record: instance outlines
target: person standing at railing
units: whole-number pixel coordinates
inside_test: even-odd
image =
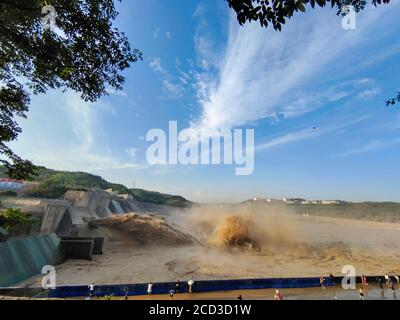
[[[322,275],[320,278],[320,284],[321,288],[325,291],[326,288],[325,287],[326,280]]]
[[[389,275],[386,273],[384,277],[387,285],[389,285],[390,279]]]
[[[93,281],[88,287],[89,289],[89,296],[92,297],[94,296],[95,292],[95,285]]]
[[[180,291],[180,282],[178,279],[177,282],[175,284],[175,293],[179,293]]]
[[[364,275],[361,276],[362,284],[364,287],[368,285],[366,276]]]
[[[283,300],[283,297],[279,290],[276,290],[275,292],[274,299],[277,300]]]
[[[364,292],[362,288],[359,288],[359,294],[360,300],[365,300],[365,296]]]
[[[152,291],[153,283],[151,282],[150,281],[147,287],[147,294],[150,295],[152,294]]]

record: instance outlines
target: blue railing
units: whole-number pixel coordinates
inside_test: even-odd
[[[227,280],[196,281],[192,287],[192,292],[203,292],[220,291],[241,290],[262,289],[307,288],[320,286],[320,278],[277,278],[275,279],[249,279]],[[107,285],[96,285],[95,290],[95,296],[102,297],[111,295],[116,296],[123,296],[127,294],[131,296],[147,294],[147,283],[145,284]],[[89,295],[89,291],[88,286],[60,286],[50,292],[49,296],[53,298],[82,297]],[[171,289],[175,289],[175,282],[166,282],[162,283],[154,283],[152,289],[152,294],[168,294]],[[180,292],[188,292],[189,288],[186,282],[180,283]],[[325,284],[327,286],[335,286],[334,279],[327,277]]]

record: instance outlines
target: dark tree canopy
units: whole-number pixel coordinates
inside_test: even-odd
[[[141,52],[130,47],[127,37],[113,26],[113,22],[117,16],[113,0],[1,0],[0,5],[0,149],[1,161],[9,170],[9,176],[18,179],[28,178],[35,171],[31,161],[23,160],[6,145],[16,139],[21,129],[16,121],[18,117],[26,118],[30,102],[30,94],[41,94],[50,89],[62,88],[63,90],[70,89],[79,93],[83,100],[93,102],[107,94],[107,89],[121,90],[125,79],[120,72],[142,58]],[[52,5],[56,11],[56,26],[48,29],[44,28],[42,21],[42,8],[46,5]]]
[[[314,9],[316,6],[323,7],[329,4],[332,8],[336,8],[338,10],[338,14],[342,14],[342,8],[351,4],[357,12],[363,9],[368,2],[365,0],[227,0],[230,7],[236,12],[238,21],[242,25],[247,22],[258,21],[262,27],[267,27],[270,23],[275,30],[281,31],[283,24],[297,12],[305,12],[307,5]],[[390,0],[369,0],[373,5],[386,4],[390,2]]]
[[[396,97],[388,100],[386,101],[386,105],[389,106],[395,105],[396,103],[400,103],[400,92],[398,92]]]

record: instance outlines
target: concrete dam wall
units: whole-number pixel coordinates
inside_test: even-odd
[[[43,235],[9,240],[5,242],[0,243],[0,287],[4,287],[9,286],[24,280],[36,274],[40,274],[43,266],[48,265],[56,265],[62,263],[65,259],[59,248],[60,240],[55,234],[49,234],[47,235]]]
[[[63,262],[66,258],[89,257],[92,253],[90,244],[82,240],[60,242],[60,237],[85,237],[102,238],[104,243],[111,236],[107,228],[89,225],[89,223],[98,219],[131,213],[142,214],[143,210],[140,204],[130,195],[119,195],[113,192],[96,189],[85,191],[67,191],[61,199],[16,198],[2,201],[4,207],[21,209],[23,212],[33,214],[40,222],[34,232],[29,232],[12,235],[4,242],[0,242],[0,287],[6,287],[20,282],[40,273],[44,265],[57,265]],[[24,237],[17,237],[23,235]]]

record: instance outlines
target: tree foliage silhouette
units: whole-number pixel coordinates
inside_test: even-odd
[[[83,100],[93,102],[107,94],[109,89],[121,90],[125,79],[120,72],[142,58],[141,51],[131,48],[127,37],[112,25],[118,14],[113,0],[1,0],[0,5],[0,147],[1,163],[7,167],[10,178],[27,179],[34,173],[34,165],[28,160],[24,160],[7,145],[16,139],[21,132],[21,128],[17,122],[17,118],[26,118],[30,103],[30,95],[42,94],[51,89],[72,90],[80,94]],[[56,9],[55,26],[44,29],[42,9],[46,5],[51,5]]]

